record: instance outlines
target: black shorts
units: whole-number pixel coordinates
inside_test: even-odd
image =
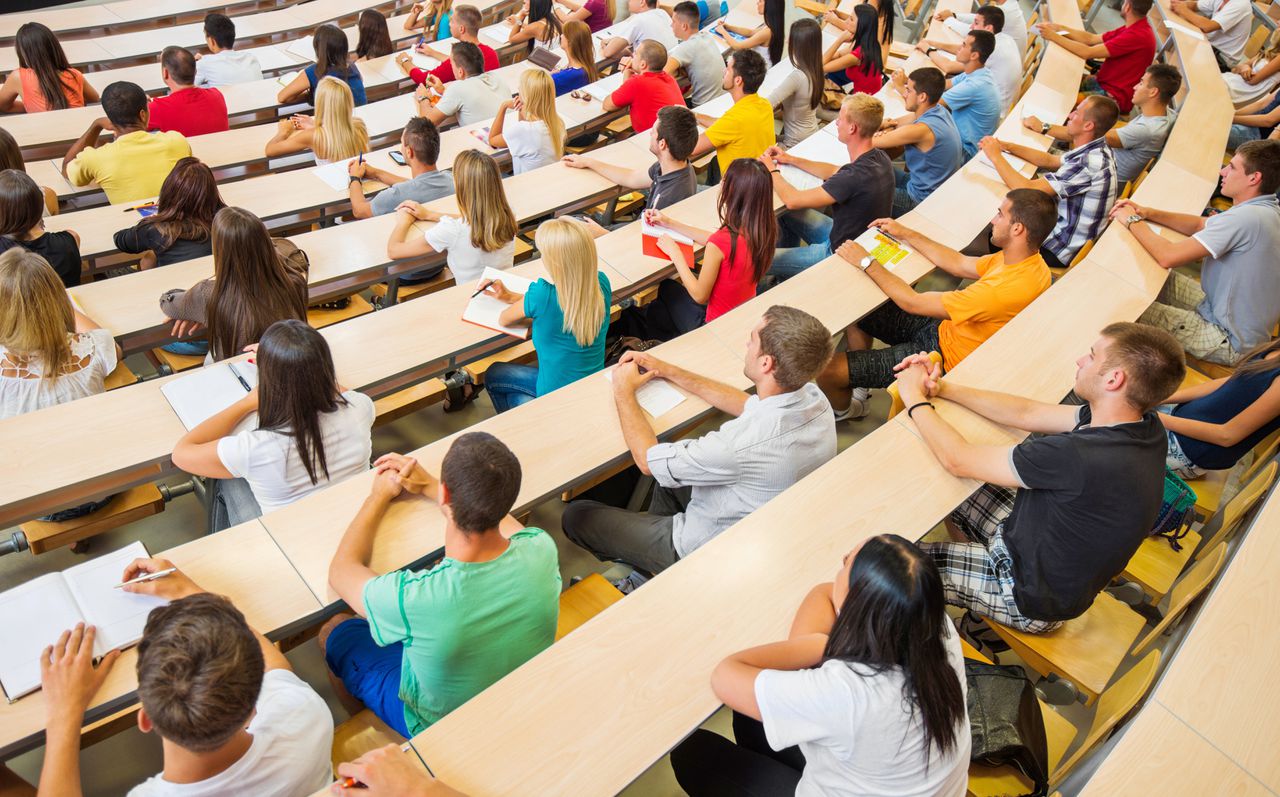
[[[922,352],[939,351],[939,319],[909,314],[892,302],[887,302],[858,322],[859,328],[876,339],[889,345],[885,348],[846,352],[850,387],[886,388],[894,381],[894,367],[908,356]]]

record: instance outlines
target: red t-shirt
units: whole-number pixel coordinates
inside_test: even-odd
[[[456,79],[453,69],[451,59],[447,59],[429,73],[419,68],[413,68],[410,72],[410,78],[416,84],[420,85],[425,83],[427,74],[433,75],[440,79],[442,83],[449,83]],[[482,53],[484,65],[484,71],[488,72],[500,68],[500,63],[496,51],[490,46],[483,44],[478,44]]]
[[[884,80],[883,74],[874,70],[868,73],[863,70],[863,63],[859,65],[847,68],[845,74],[852,83],[853,93],[862,92],[871,95],[878,93],[883,86]],[[851,51],[851,55],[860,59],[862,54],[861,48],[857,47]]]
[[[709,237],[708,244],[713,245],[722,252],[723,258],[706,307],[706,321],[709,322],[755,297],[757,286],[748,243],[742,235],[736,237],[736,251],[732,245],[729,229],[722,227]]]
[[[1134,88],[1155,58],[1156,40],[1153,30],[1145,17],[1131,24],[1103,33],[1101,37],[1109,55],[1103,62],[1096,74],[1096,79],[1101,88],[1117,102],[1121,113],[1128,114],[1132,109]]]
[[[218,89],[192,87],[173,92],[166,96],[156,98],[150,101],[148,129],[155,131],[176,131],[187,137],[229,130],[228,113],[225,98]]]
[[[646,131],[654,125],[659,109],[671,105],[686,106],[682,91],[673,77],[662,71],[637,73],[623,83],[611,96],[612,103],[619,108],[629,106],[632,128],[636,133]]]

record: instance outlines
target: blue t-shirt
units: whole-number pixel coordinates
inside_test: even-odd
[[[970,73],[962,73],[952,78],[952,87],[943,93],[942,100],[952,112],[955,123],[960,132],[965,157],[973,157],[977,151],[977,144],[983,137],[993,134],[999,124],[1001,113],[1001,99],[991,71],[984,67]]]
[[[564,330],[564,316],[558,301],[555,286],[541,278],[531,285],[524,297],[524,313],[532,322],[532,337],[538,360],[537,395],[541,396],[602,369],[604,364],[606,334],[609,323],[609,309],[611,305],[611,285],[604,273],[599,273],[598,278],[605,309],[602,325],[593,342],[587,347],[580,346],[572,334]]]
[[[907,146],[904,151],[904,159],[909,171],[907,190],[911,198],[920,203],[963,165],[964,157],[960,134],[951,112],[941,105],[936,105],[918,118],[916,122],[926,125],[934,135],[934,143],[927,153],[914,145]]]
[[[1210,394],[1179,405],[1172,412],[1173,416],[1217,424],[1225,424],[1249,407],[1270,388],[1275,379],[1280,378],[1280,363],[1273,367],[1256,373],[1232,377]],[[1177,439],[1185,455],[1198,467],[1218,470],[1231,468],[1251,449],[1280,426],[1280,416],[1265,423],[1251,434],[1232,446],[1222,446],[1177,434]]]
[[[583,68],[565,68],[552,73],[556,97],[583,87],[588,84],[588,76]]]
[[[346,76],[332,75],[325,75],[341,79],[346,83],[351,90],[355,106],[364,106],[367,101],[363,80],[358,69],[352,64]],[[308,80],[314,103],[314,94],[318,81],[316,75],[316,64],[311,64],[305,69],[304,73]]]

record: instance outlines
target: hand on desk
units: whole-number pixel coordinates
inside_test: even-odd
[[[1109,218],[1113,221],[1125,222],[1130,216],[1135,214],[1145,219],[1149,213],[1149,209],[1138,204],[1130,199],[1121,199],[1114,204],[1109,214]]]
[[[199,331],[202,327],[200,323],[188,320],[175,320],[171,329],[171,335],[176,338],[183,338],[194,334]]]
[[[401,750],[399,745],[390,744],[364,754],[352,762],[338,764],[338,775],[340,780],[331,787],[332,794],[350,797],[461,797],[461,793],[445,785],[412,763],[407,754]],[[345,787],[342,781],[349,778],[361,785]]]
[[[1024,118],[1022,123],[1024,128],[1038,132],[1040,132],[1043,127],[1043,122],[1037,117],[1033,115]]]
[[[868,251],[862,246],[852,239],[843,242],[836,251],[837,255],[847,262],[854,265],[859,265],[862,260],[870,255]]]
[[[1041,35],[1052,33],[1061,34],[1066,31],[1066,27],[1056,23],[1046,21],[1037,23],[1035,27]]]
[[[78,728],[93,697],[102,685],[119,655],[119,651],[110,651],[95,668],[93,660],[95,628],[79,622],[73,629],[63,632],[55,644],[47,647],[40,656],[41,681],[46,703],[46,712],[50,726],[56,721],[73,722]]]
[[[645,371],[640,375],[645,382],[649,377],[669,379],[674,375],[676,368],[646,352],[634,351],[627,351],[620,357],[618,365],[634,365],[639,370]],[[614,378],[615,388],[617,384],[617,371],[615,371]],[[636,387],[643,383],[639,382]]]
[[[934,20],[939,21],[943,21],[954,16],[954,12],[950,10],[944,9],[934,14]]]
[[[776,168],[781,165],[785,165],[794,164],[795,158],[778,146],[770,146],[762,154],[759,159],[766,167],[771,170]]]
[[[877,229],[886,234],[901,241],[905,241],[905,239],[912,231],[899,221],[891,218],[880,218],[872,221],[868,226]]]
[[[634,360],[628,361],[625,354],[614,370],[612,376],[612,380],[615,396],[633,394],[649,381],[658,376],[657,371],[651,370],[641,373],[639,364]]]
[[[406,200],[396,207],[397,212],[403,212],[409,214],[418,220],[435,222],[440,220],[441,214],[428,209],[423,204],[410,200]]]
[[[994,165],[997,156],[1000,156],[1004,150],[1004,144],[998,139],[993,136],[985,136],[979,141],[978,146],[981,152],[991,159]]]
[[[387,482],[395,486],[395,494],[399,494],[401,490],[433,500],[438,501],[439,481],[426,472],[415,458],[395,453],[389,453],[375,460],[374,467],[378,475],[373,488],[374,493],[387,489]]]
[[[154,557],[135,559],[124,571],[122,581],[127,582],[145,575],[171,569],[175,570],[168,575],[151,580],[122,586],[121,590],[132,593],[148,595],[173,601],[206,591],[167,559]]]
[[[926,351],[918,354],[910,355],[895,367],[896,379],[903,402],[908,406],[923,401],[927,401],[939,395],[942,364],[933,362]]]

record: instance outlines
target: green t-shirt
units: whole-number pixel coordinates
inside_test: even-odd
[[[403,642],[399,695],[405,705],[406,726],[412,735],[420,732],[549,646],[555,639],[561,583],[556,545],[544,530],[529,527],[511,536],[508,549],[493,561],[474,563],[445,558],[436,566],[423,572],[397,571],[369,580],[362,597],[374,641],[381,646]]]

